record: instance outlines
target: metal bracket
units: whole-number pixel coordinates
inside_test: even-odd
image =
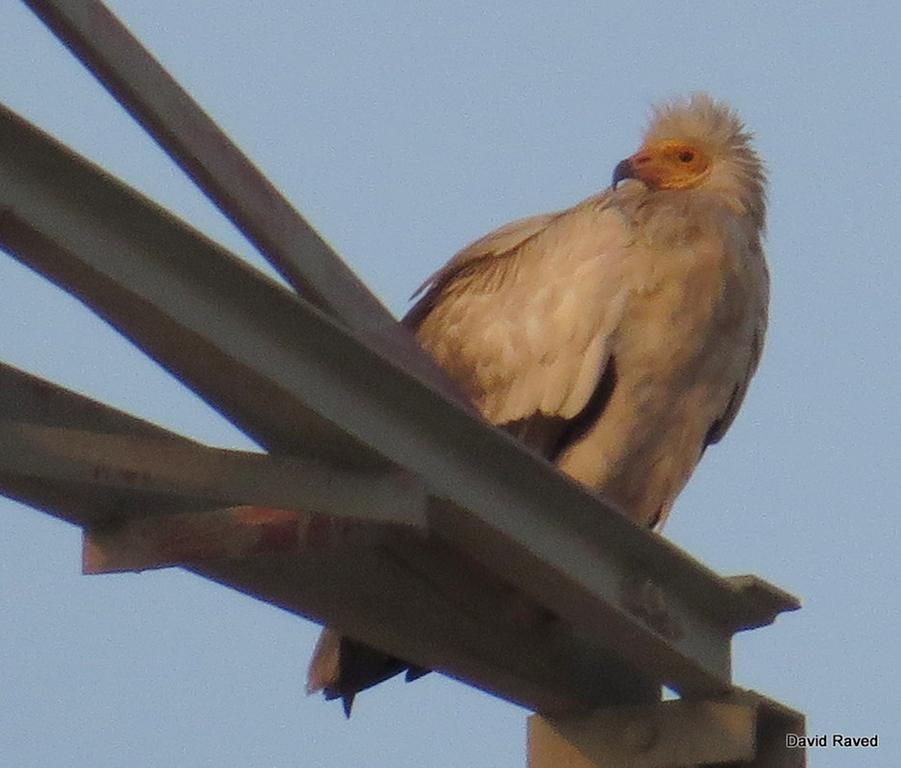
[[[689,768],[717,765],[745,765],[751,768],[804,768],[805,751],[786,747],[785,733],[804,735],[804,716],[753,692],[735,689],[731,694],[718,700],[698,701],[677,700],[645,705],[606,708],[589,713],[556,717],[533,715],[528,720],[528,768]]]

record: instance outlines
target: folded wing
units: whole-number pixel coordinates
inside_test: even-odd
[[[609,359],[610,337],[615,331],[626,298],[628,273],[625,269],[627,234],[620,212],[606,207],[604,194],[562,212],[523,219],[507,225],[471,244],[428,280],[421,290],[422,296],[404,320],[425,347],[466,392],[488,420],[511,429],[547,455],[568,424],[584,410],[601,383]]]

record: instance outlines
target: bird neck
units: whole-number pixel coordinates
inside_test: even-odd
[[[611,196],[609,204],[618,209],[633,230],[641,235],[641,239],[650,245],[665,248],[691,243],[702,237],[719,236],[724,240],[738,235],[749,240],[759,239],[760,229],[757,216],[735,200],[705,189],[677,190],[648,190],[643,184],[630,184],[616,190]]]

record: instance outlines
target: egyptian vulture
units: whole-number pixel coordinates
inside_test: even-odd
[[[760,241],[765,227],[765,173],[742,122],[729,107],[701,93],[656,108],[639,151],[615,166],[611,187],[565,210],[514,221],[470,244],[427,280],[404,322],[490,422],[508,429],[570,476],[601,493],[639,526],[661,526],[708,445],[720,441],[734,419],[759,360],[767,324],[768,274]],[[325,629],[310,667],[308,690],[342,698],[348,714],[355,693],[409,666]]]

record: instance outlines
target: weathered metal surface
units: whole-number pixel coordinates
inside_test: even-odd
[[[802,748],[791,748],[786,745],[786,734],[804,735],[805,727],[803,715],[752,691],[735,688],[728,694],[716,700],[696,701],[678,700],[645,705],[607,708],[588,713],[548,717],[535,714],[528,719],[528,768],[693,768],[700,765],[758,768],[805,768],[807,752]]]
[[[426,494],[419,483],[398,471],[358,471],[336,468],[311,460],[211,448],[173,435],[166,437],[104,433],[90,430],[0,420],[0,490],[5,477],[30,478],[51,483],[72,483],[123,496],[134,494],[135,500],[151,496],[174,501],[193,500],[198,507],[246,505],[265,506],[376,523],[389,523],[425,527]],[[129,516],[141,515],[139,508],[128,511]]]
[[[755,575],[738,575],[724,578],[724,580],[734,592],[738,601],[746,605],[753,605],[754,609],[747,612],[744,622],[738,617],[735,624],[736,631],[752,629],[773,623],[780,613],[797,610],[801,607],[800,601],[792,595]]]
[[[69,391],[0,362],[0,419],[63,428],[92,429],[109,434],[132,435],[161,439],[185,439],[155,425]],[[0,492],[56,516],[83,526],[108,519],[128,508],[153,510],[157,514],[199,510],[205,508],[195,499],[178,498],[154,493],[139,493],[133,488],[126,495],[111,488],[101,488],[95,483],[73,482],[49,478],[49,472],[30,476],[0,473]],[[4,456],[2,460],[13,461],[15,457]]]
[[[402,360],[406,369],[452,397],[465,401],[437,366],[314,229],[104,5],[96,0],[25,0],[31,8],[197,184],[204,193],[224,212],[296,290],[317,306],[365,337],[368,343],[394,359]]]
[[[727,583],[661,538],[638,528],[517,444],[379,354],[311,307],[121,184],[76,157],[10,113],[0,111],[0,243],[90,306],[266,447],[369,471],[395,466],[421,479],[431,495],[446,500],[428,513],[431,530],[586,637],[604,643],[624,664],[684,693],[719,692],[729,687],[729,645],[733,630],[769,622],[777,611],[798,607],[792,599],[757,585],[752,595]],[[253,571],[241,571],[242,589],[253,582]]]
[[[807,749],[787,746],[786,735],[791,734],[802,737],[806,734],[806,721],[803,714],[754,691],[734,688],[729,697],[729,701],[755,707],[757,723],[755,742],[755,756],[748,764],[748,768],[806,768]]]
[[[210,562],[192,570],[253,595],[266,594],[266,601],[296,612],[299,604],[304,615],[428,669],[433,669],[535,711],[552,712],[574,711],[589,708],[597,697],[608,703],[654,699],[658,687],[633,668],[627,668],[595,641],[573,634],[571,628],[437,539],[397,535],[377,548],[349,546],[305,553],[303,558],[276,556],[246,560]]]
[[[756,708],[749,704],[713,701],[668,701],[645,705],[607,708],[588,713],[557,717],[531,716],[528,720],[528,768],[691,768],[702,765],[747,763],[755,757]]]
[[[574,636],[570,628],[499,580],[492,572],[442,543],[413,533],[409,526],[366,524],[354,520],[259,508],[207,509],[196,498],[148,493],[133,486],[120,488],[42,477],[25,478],[0,473],[1,491],[85,528],[84,567],[90,573],[158,567],[178,563],[194,572],[305,617],[335,626],[401,656],[445,672],[533,710],[560,711],[611,702],[646,700],[657,688],[589,639]],[[0,416],[77,430],[93,425],[107,433],[189,442],[165,430],[0,363]]]
[[[143,570],[175,566],[201,566],[209,562],[244,559],[262,555],[290,553],[300,556],[306,551],[346,543],[362,543],[375,546],[378,541],[378,527],[352,520],[267,507],[242,506],[201,512],[178,513],[123,520],[86,530],[84,534],[83,557],[83,572],[91,574]]]

